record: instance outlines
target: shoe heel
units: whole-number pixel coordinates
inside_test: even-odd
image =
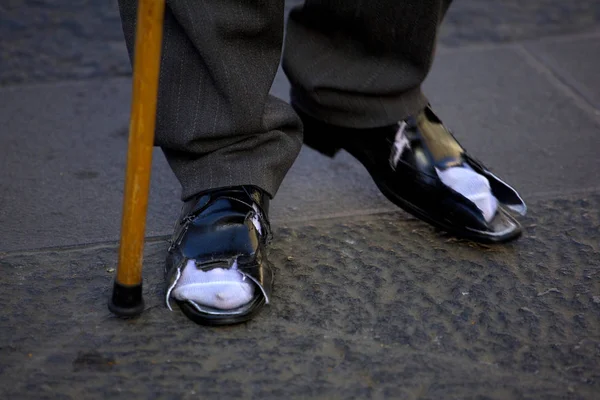
[[[335,140],[336,133],[335,128],[328,125],[311,117],[292,104],[292,106],[302,121],[303,125],[303,143],[314,150],[328,157],[333,158],[338,153],[341,147],[335,143],[341,143]]]
[[[340,147],[335,145],[333,141],[321,138],[316,138],[312,136],[305,133],[304,140],[304,144],[322,154],[328,157],[333,158],[340,151]]]

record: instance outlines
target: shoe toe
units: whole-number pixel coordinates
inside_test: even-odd
[[[471,228],[467,225],[466,229],[472,232],[471,236],[475,238],[479,241],[483,241],[493,243],[505,242],[516,238],[520,236],[522,232],[522,228],[518,221],[514,218],[503,208],[499,207],[495,215],[486,225],[485,229]]]

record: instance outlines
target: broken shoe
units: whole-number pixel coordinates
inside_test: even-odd
[[[380,190],[393,203],[420,219],[440,229],[458,237],[485,243],[500,243],[515,239],[523,233],[521,226],[508,210],[524,215],[526,211],[526,205],[517,192],[464,150],[428,105],[421,113],[391,126],[368,129],[354,129],[330,125],[312,118],[295,107],[304,124],[304,144],[332,158],[339,150],[344,149],[364,165]]]
[[[268,196],[261,189],[251,186],[239,186],[202,192],[185,202],[169,247],[165,269],[166,281],[166,302],[169,309],[174,300],[188,317],[197,323],[207,325],[229,325],[247,321],[257,314],[269,301],[272,289],[273,272],[266,253],[266,247],[271,237],[271,232],[268,220]]]

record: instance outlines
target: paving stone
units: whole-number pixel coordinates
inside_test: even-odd
[[[7,0],[0,5],[0,85],[30,82],[44,82],[60,80],[130,75],[131,69],[123,40],[117,4],[117,0],[102,1],[88,0]],[[592,31],[597,28],[600,20],[600,4],[595,0],[564,1],[550,0],[539,0],[532,2],[513,0],[498,1],[462,0],[453,2],[439,36],[442,45],[455,47],[478,43],[494,43],[539,38],[543,36]],[[286,10],[303,2],[295,0],[287,0]]]
[[[594,106],[600,117],[600,74],[597,73],[600,69],[600,34],[577,39],[573,38],[569,40],[545,40],[526,43],[525,47],[556,73],[558,77]]]
[[[81,82],[6,88],[0,90],[0,98],[7,99],[0,110],[2,133],[0,137],[0,191],[0,221],[2,232],[0,251],[65,245],[117,239],[119,230],[127,147],[130,81],[127,77],[110,81],[94,80]],[[171,226],[179,208],[179,193],[176,181],[159,150],[154,152],[153,182],[149,208],[148,235],[163,234],[167,226]]]
[[[88,0],[7,0],[0,5],[0,70],[0,84],[31,82],[43,82],[70,79],[80,79],[103,76],[130,75],[131,69],[124,42],[118,9],[117,0],[102,1]]]
[[[530,39],[538,39],[542,37],[583,32],[597,31],[600,19],[600,3],[594,0],[586,0],[574,2],[563,2],[552,0],[539,0],[526,2],[518,0],[496,1],[454,1],[449,10],[441,30],[440,40],[443,45],[453,47],[479,43],[502,43]]]
[[[532,215],[524,221],[529,233],[519,241],[503,246],[483,246],[457,241],[439,234],[419,222],[402,220],[398,213],[285,224],[276,229],[271,255],[276,267],[276,286],[272,303],[254,321],[235,327],[207,328],[190,323],[177,308],[171,313],[163,306],[162,272],[166,243],[152,240],[146,248],[144,277],[147,308],[139,318],[124,321],[112,316],[106,308],[117,248],[109,245],[58,251],[16,253],[0,256],[0,300],[4,306],[0,318],[0,394],[1,398],[194,398],[201,397],[238,398],[343,398],[506,399],[595,399],[600,387],[600,313],[598,277],[600,273],[600,245],[598,241],[600,193],[582,198],[535,202]]]
[[[487,50],[460,50],[439,54],[430,75],[423,86],[433,105],[467,150],[483,161],[501,177],[517,188],[526,199],[537,196],[552,196],[562,192],[573,192],[599,189],[600,181],[590,178],[600,167],[597,151],[600,147],[600,118],[586,109],[578,107],[571,97],[563,92],[553,81],[529,64],[527,56],[512,48],[498,48]]]

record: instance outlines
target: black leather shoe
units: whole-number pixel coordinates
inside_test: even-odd
[[[332,158],[340,149],[346,150],[364,165],[383,194],[392,202],[413,215],[430,224],[455,236],[479,242],[490,243],[504,242],[517,238],[522,232],[520,224],[500,204],[522,215],[526,212],[526,205],[516,191],[489,171],[483,164],[472,157],[464,150],[429,107],[419,114],[392,126],[369,129],[352,129],[329,125],[319,121],[297,110],[304,124],[304,144]],[[495,215],[489,223],[474,203],[442,183],[436,171],[466,165],[489,180],[492,192],[499,204]],[[451,141],[460,156],[436,159],[431,150],[431,138],[438,134],[440,129],[444,130],[444,138]]]
[[[272,291],[273,273],[265,249],[272,236],[268,220],[268,196],[258,188],[250,186],[239,186],[208,191],[197,195],[185,203],[175,229],[168,252],[165,270],[166,280],[166,304],[171,310],[171,302],[176,301],[184,313],[195,322],[207,325],[224,325],[245,322],[258,313],[269,300]],[[254,298],[247,304],[231,310],[223,310],[200,305],[192,301],[183,301],[171,299],[171,293],[187,264],[189,260],[195,260],[196,267],[203,270],[217,268],[230,269],[236,261],[238,271],[256,285]]]

